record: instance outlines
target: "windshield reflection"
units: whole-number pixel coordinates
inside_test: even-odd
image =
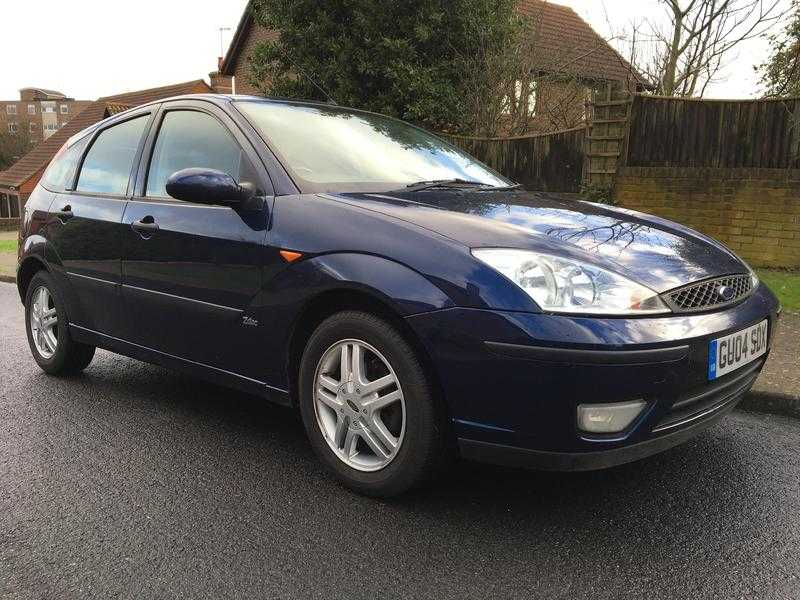
[[[298,184],[306,192],[331,191],[386,191],[422,181],[461,179],[498,187],[508,186],[511,182],[459,149],[425,131],[395,119],[338,107],[285,102],[244,101],[236,103],[264,137]]]

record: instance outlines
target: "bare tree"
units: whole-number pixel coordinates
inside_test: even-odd
[[[464,129],[477,136],[521,135],[537,131],[552,131],[568,129],[581,125],[585,119],[585,105],[595,84],[576,74],[578,64],[610,41],[598,38],[597,45],[581,52],[566,52],[564,57],[552,56],[552,52],[543,50],[540,42],[545,2],[524,16],[510,11],[511,25],[502,45],[498,45],[498,37],[487,35],[478,39],[478,51],[468,56],[461,56],[460,69],[468,80],[464,100],[470,121]]]
[[[513,1],[506,6],[509,22],[504,36],[497,36],[482,30],[476,41],[477,51],[469,55],[460,55],[459,68],[469,83],[464,86],[465,92],[464,102],[468,121],[465,129],[474,135],[493,136],[501,133],[512,134],[527,132],[536,112],[536,41],[540,17],[524,18],[512,11]]]
[[[631,57],[638,69],[657,85],[657,93],[668,96],[692,97],[704,95],[709,85],[717,79],[720,71],[732,57],[736,48],[743,42],[763,35],[785,15],[785,0],[659,0],[666,12],[668,25],[663,25],[650,21],[633,26],[633,34],[628,36]]]

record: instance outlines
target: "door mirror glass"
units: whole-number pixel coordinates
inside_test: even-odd
[[[213,169],[197,168],[187,168],[173,173],[166,182],[166,191],[170,197],[180,200],[196,203],[214,205],[235,205],[246,201],[254,195],[254,186],[241,186],[227,173]]]

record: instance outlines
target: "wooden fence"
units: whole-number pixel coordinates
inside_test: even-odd
[[[440,134],[443,138],[460,147],[491,167],[529,189],[556,192],[579,192],[581,187],[586,131],[584,127],[580,127],[555,133],[508,138],[476,138]]]
[[[626,165],[636,167],[765,168],[800,168],[800,99],[739,101],[695,100],[641,96],[634,96],[630,118]]]

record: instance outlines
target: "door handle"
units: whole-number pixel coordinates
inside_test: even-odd
[[[54,211],[54,215],[62,221],[66,221],[70,219],[74,216],[70,205],[66,205],[62,209],[58,211]]]
[[[148,215],[142,218],[141,220],[132,222],[131,225],[132,229],[144,236],[148,236],[153,234],[158,231],[159,227],[154,218]]]

